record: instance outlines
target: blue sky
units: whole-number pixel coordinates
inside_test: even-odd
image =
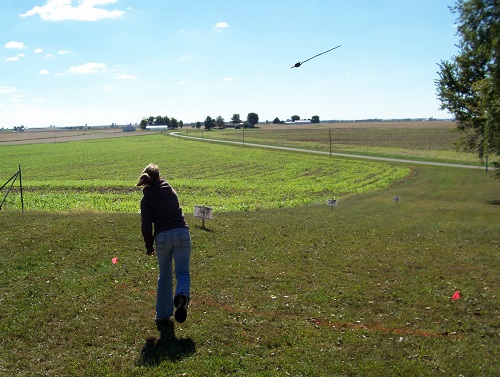
[[[260,121],[290,118],[293,114],[308,119],[317,114],[321,119],[411,118],[420,117],[450,118],[449,113],[439,110],[434,81],[438,78],[438,62],[457,54],[456,17],[448,8],[454,0],[111,0],[0,0],[0,129],[23,125],[29,127],[97,125],[139,123],[143,117],[159,115],[173,117],[188,123],[221,116],[227,121],[237,112],[244,120],[249,112],[258,113]],[[337,45],[341,47],[305,63],[299,69],[289,67]]]

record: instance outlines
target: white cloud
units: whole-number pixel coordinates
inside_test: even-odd
[[[221,31],[224,29],[229,27],[229,24],[226,22],[218,22],[215,26],[216,30],[220,32]]]
[[[58,55],[62,55],[71,54],[74,52],[67,50],[61,50],[57,52]]]
[[[39,54],[43,53],[43,49],[39,48],[35,49],[34,52],[35,54]]]
[[[25,13],[20,15],[22,17],[27,17],[35,15],[39,15],[42,20],[49,21],[62,21],[66,20],[89,21],[95,21],[108,18],[115,19],[120,17],[126,12],[119,10],[108,10],[97,7],[103,5],[116,3],[118,0],[79,0],[75,6],[73,6],[73,0],[48,0],[44,6],[37,6]]]
[[[222,79],[224,80],[222,81],[234,81],[234,78],[226,77]]]
[[[18,58],[24,57],[27,55],[21,53],[16,56],[3,59],[8,62],[9,61],[17,61],[20,59]]]
[[[4,86],[0,86],[0,94],[6,94],[13,93],[17,92],[17,89],[14,87]]]
[[[40,76],[41,75],[45,75],[49,74],[49,71],[45,69],[43,69],[39,71]]]
[[[12,41],[5,44],[4,47],[10,49],[23,49],[27,47],[23,42],[13,41]]]
[[[106,85],[101,88],[102,91],[109,92],[113,91],[116,86],[117,85]]]
[[[21,102],[25,97],[25,95],[14,95],[14,97],[10,100],[13,102]]]
[[[85,64],[78,66],[71,66],[68,70],[69,72],[77,74],[91,74],[100,72],[106,69],[106,64],[102,63],[85,63]]]
[[[128,79],[135,79],[136,77],[132,75],[124,74],[117,74],[115,77],[115,79],[123,80]]]
[[[193,56],[193,53],[188,53],[190,54],[183,54],[180,58],[181,61],[185,61],[192,60]]]

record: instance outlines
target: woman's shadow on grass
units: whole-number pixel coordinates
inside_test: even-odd
[[[195,353],[196,349],[196,344],[191,338],[183,339],[177,339],[165,342],[158,341],[155,337],[146,338],[146,342],[141,352],[141,356],[137,363],[139,366],[155,366],[166,360],[176,362]]]

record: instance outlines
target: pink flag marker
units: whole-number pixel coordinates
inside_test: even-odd
[[[453,302],[454,301],[460,299],[461,296],[459,291],[456,291],[452,297]]]
[[[118,260],[118,257],[114,257],[113,259],[112,257],[112,264],[117,264]]]

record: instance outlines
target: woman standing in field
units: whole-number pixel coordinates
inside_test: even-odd
[[[190,274],[189,267],[190,263],[191,243],[189,229],[184,217],[176,192],[165,180],[160,178],[159,166],[150,163],[144,170],[136,185],[143,188],[143,197],[140,205],[141,211],[142,233],[144,239],[147,255],[155,255],[155,242],[159,268],[156,303],[156,323],[160,336],[160,340],[175,340],[174,325],[172,318],[175,306],[175,320],[180,323],[185,322],[190,295]],[[175,295],[173,298],[173,276],[172,259],[174,260],[176,280]]]

